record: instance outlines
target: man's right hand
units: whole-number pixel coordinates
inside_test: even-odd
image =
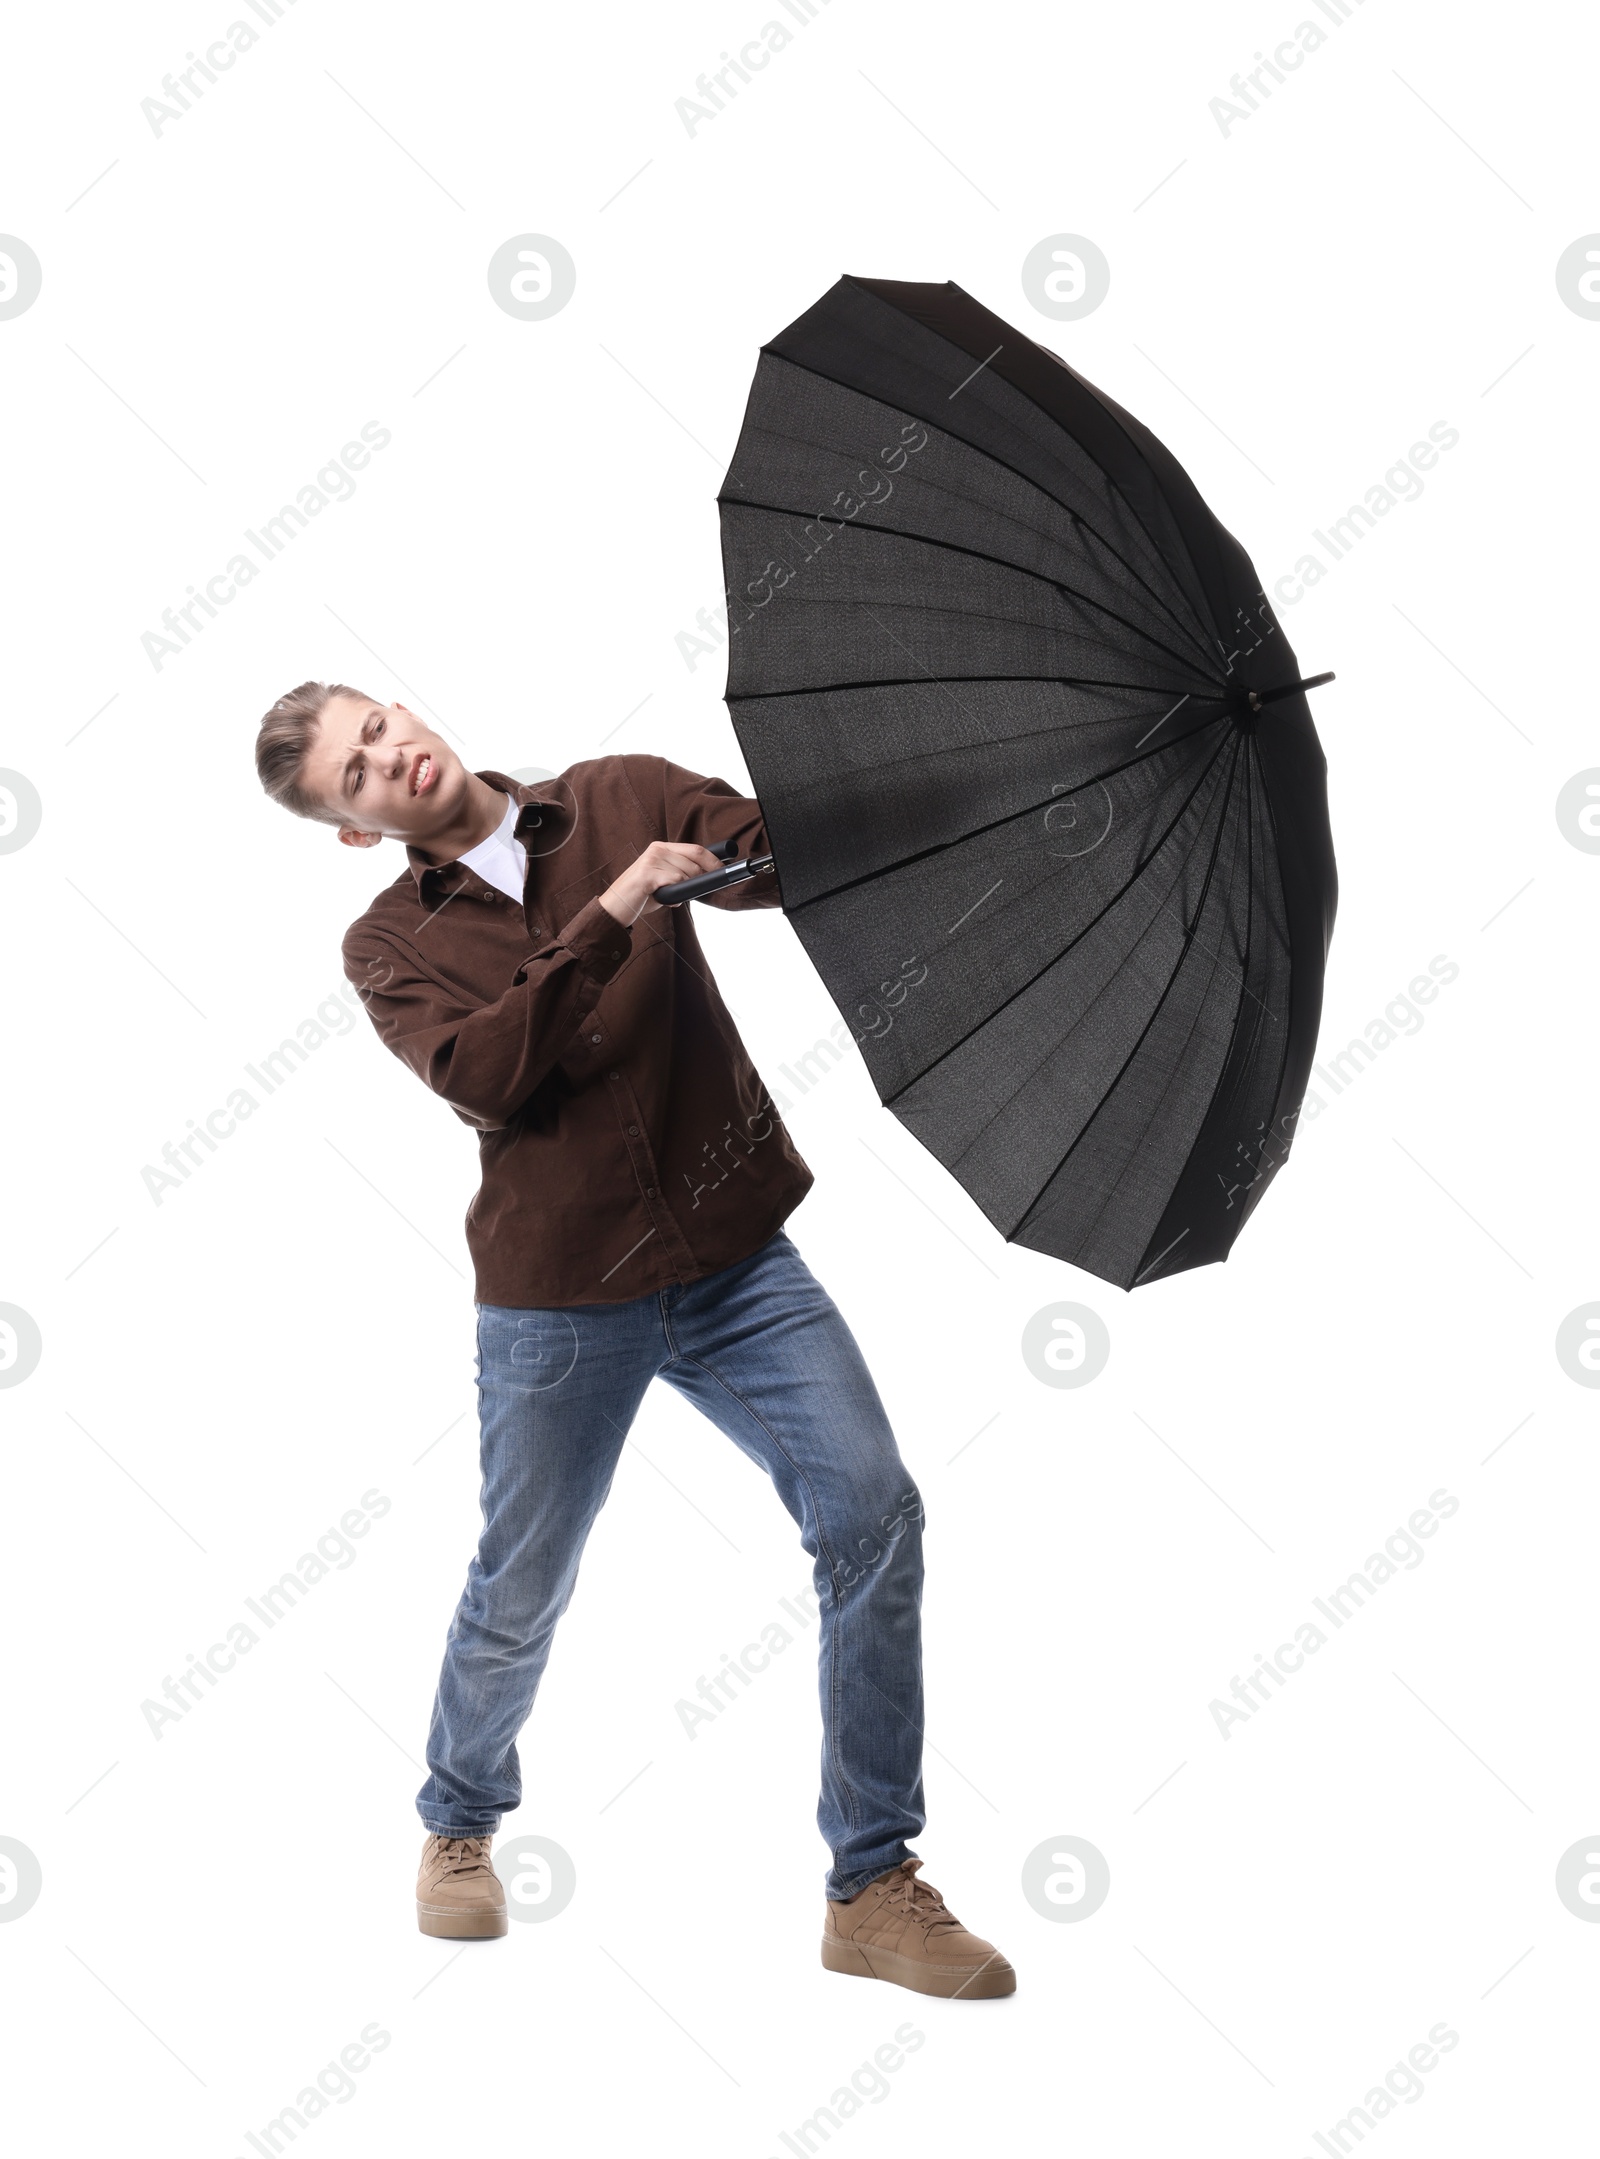
[[[723,866],[710,850],[697,844],[660,841],[652,843],[599,897],[600,905],[619,923],[628,927],[642,914],[661,910],[661,903],[651,897],[656,888],[682,882]]]

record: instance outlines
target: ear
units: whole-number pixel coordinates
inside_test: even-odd
[[[380,844],[382,837],[381,833],[365,832],[346,824],[339,827],[337,837],[342,844],[359,848],[367,848]]]

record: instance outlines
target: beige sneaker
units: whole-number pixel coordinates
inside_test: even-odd
[[[866,1886],[851,1901],[828,1901],[821,1961],[831,1971],[880,1979],[929,1995],[967,1999],[1007,1996],[1016,1990],[1014,1967],[989,1943],[969,1932],[948,1910],[940,1893],[916,1876],[923,1861],[911,1858]]]
[[[506,1936],[508,1925],[504,1889],[490,1862],[491,1836],[451,1837],[429,1834],[424,1845],[416,1889],[418,1924],[424,1935],[454,1939],[476,1939]]]

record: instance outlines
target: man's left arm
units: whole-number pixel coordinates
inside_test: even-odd
[[[703,776],[665,760],[660,760],[662,838],[715,848],[733,840],[738,858],[764,855],[771,851],[760,804],[719,778]],[[767,871],[733,885],[704,903],[730,910],[780,906],[781,899],[776,876]]]

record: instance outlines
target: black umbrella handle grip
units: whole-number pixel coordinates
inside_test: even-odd
[[[1334,672],[1330,671],[1263,691],[1247,693],[1254,711],[1266,705],[1297,693],[1332,682],[1336,677]]]
[[[733,861],[714,871],[677,883],[656,888],[652,896],[657,902],[668,906],[708,897],[759,874],[772,871],[774,858],[768,854],[763,856]]]

